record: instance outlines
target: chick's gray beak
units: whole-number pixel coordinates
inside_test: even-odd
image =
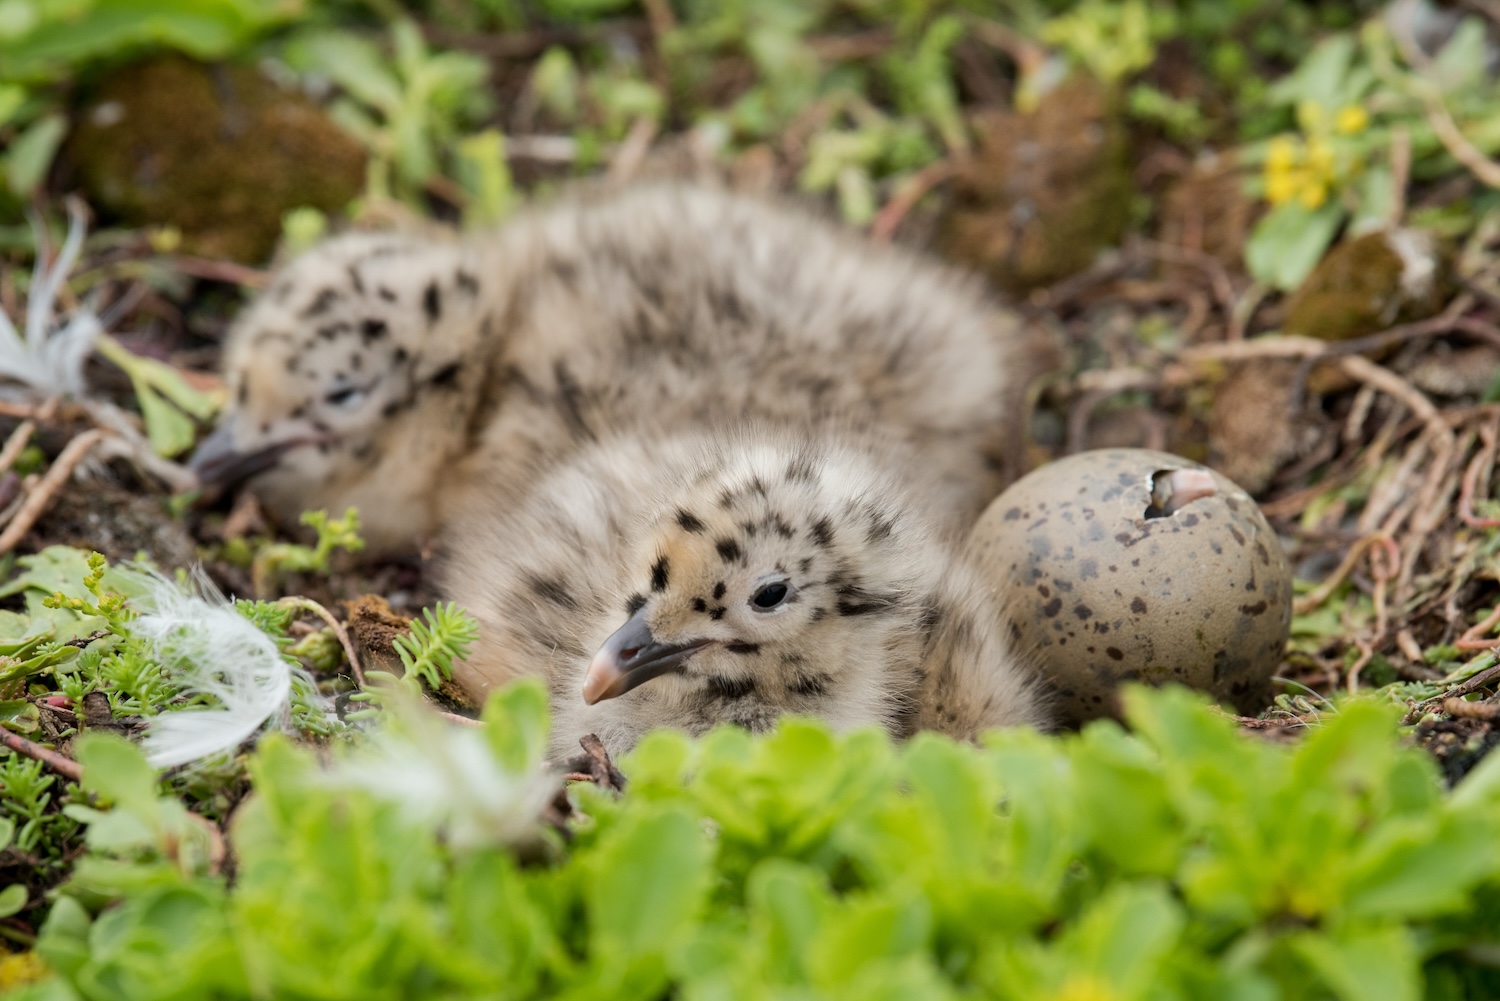
[[[658,676],[679,669],[686,660],[713,641],[703,640],[681,644],[666,644],[657,642],[651,632],[643,609],[633,614],[627,622],[607,639],[591,661],[582,690],[584,701],[591,705],[603,700],[617,697]]]
[[[224,422],[199,444],[188,461],[188,467],[198,478],[203,488],[229,488],[272,467],[286,452],[309,442],[308,438],[297,438],[246,451],[239,450],[234,443],[236,422],[233,417]]]

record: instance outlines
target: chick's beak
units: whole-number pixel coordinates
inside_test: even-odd
[[[678,644],[657,643],[651,632],[643,609],[633,614],[627,622],[607,639],[591,661],[582,690],[584,701],[591,705],[603,700],[617,697],[658,676],[676,670],[694,654],[710,644],[710,639]]]
[[[286,452],[315,440],[308,437],[298,437],[243,451],[235,445],[236,420],[231,418],[225,421],[200,443],[188,460],[188,467],[198,478],[203,488],[229,488],[272,467]]]

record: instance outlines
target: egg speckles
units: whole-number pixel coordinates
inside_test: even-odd
[[[1115,685],[1130,680],[1159,684],[1175,681],[1198,688],[1244,712],[1258,712],[1268,702],[1270,677],[1281,660],[1291,622],[1291,573],[1277,538],[1251,497],[1224,476],[1175,455],[1139,449],[1104,449],[1064,458],[1026,475],[992,503],[973,530],[969,543],[980,567],[1004,605],[1019,652],[1035,657],[1056,691],[1058,715],[1075,723],[1116,712]]]

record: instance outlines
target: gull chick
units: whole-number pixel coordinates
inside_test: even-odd
[[[517,502],[540,471],[618,432],[675,433],[740,419],[799,428],[827,418],[887,432],[911,448],[912,473],[931,483],[939,501],[933,516],[967,525],[999,487],[996,469],[1016,388],[1020,343],[1016,318],[987,297],[978,281],[907,250],[877,246],[800,208],[703,189],[666,186],[577,195],[524,213],[500,229],[461,239],[351,234],[331,240],[290,264],[237,322],[227,342],[225,368],[231,401],[219,429],[201,446],[192,464],[207,485],[246,479],[283,521],[311,508],[359,507],[369,552],[406,549],[478,503]]]
[[[490,506],[450,534],[444,589],[481,621],[480,641],[456,677],[476,697],[520,675],[542,673],[549,687],[559,754],[592,731],[615,753],[629,749],[646,729],[670,725],[696,734],[724,721],[763,731],[785,712],[820,716],[837,728],[876,723],[897,736],[928,728],[969,739],[991,726],[1045,722],[1031,676],[1009,648],[992,597],[928,513],[933,497],[902,485],[902,445],[852,432],[800,440],[778,432],[741,432],[668,438],[626,437],[583,450],[540,480],[527,501],[516,507]]]

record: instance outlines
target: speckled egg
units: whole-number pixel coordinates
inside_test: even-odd
[[[974,528],[969,545],[1008,615],[1018,652],[1035,659],[1056,691],[1058,716],[1074,724],[1118,712],[1115,688],[1120,681],[1179,682],[1204,691],[1245,713],[1259,712],[1269,700],[1269,679],[1280,662],[1291,624],[1291,572],[1279,542],[1252,498],[1224,476],[1176,455],[1141,449],[1101,449],[1063,458],[1028,474],[994,501]]]

